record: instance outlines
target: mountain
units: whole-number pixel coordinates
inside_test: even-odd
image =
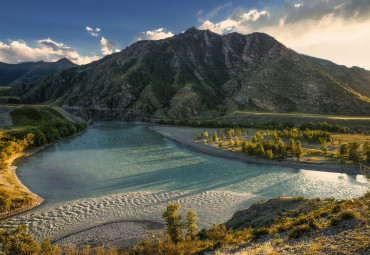
[[[54,62],[46,62],[42,61],[34,62],[28,62],[16,64],[9,64],[0,62],[0,86],[12,86],[18,83],[28,83],[36,81],[40,78],[51,74],[60,71],[73,67],[78,66],[65,58],[58,61]]]
[[[156,41],[139,41],[122,51],[105,57],[90,64],[68,69],[28,85],[17,85],[10,90],[11,95],[21,97],[30,102],[49,103],[62,106],[76,114],[97,119],[110,119],[127,120],[140,119],[146,116],[163,116],[175,118],[181,118],[208,113],[224,113],[240,109],[275,112],[294,112],[355,115],[370,115],[370,101],[369,97],[370,79],[369,71],[358,68],[348,68],[323,60],[299,54],[280,43],[272,37],[263,33],[254,33],[246,35],[232,33],[221,36],[210,31],[191,28],[185,32],[172,37]]]

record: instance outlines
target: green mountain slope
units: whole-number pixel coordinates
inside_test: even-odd
[[[125,120],[140,119],[147,116],[163,116],[177,118],[195,116],[208,111],[222,113],[239,109],[276,112],[293,112],[356,115],[370,115],[370,100],[365,92],[370,83],[367,71],[359,71],[355,68],[340,67],[332,63],[323,65],[321,60],[301,55],[287,48],[273,38],[264,33],[254,33],[247,35],[232,33],[223,36],[207,31],[190,28],[185,32],[170,38],[157,41],[142,41],[135,43],[121,52],[113,54],[91,64],[62,71],[30,85],[17,85],[10,90],[12,96],[20,96],[31,102],[44,102],[62,106],[82,116],[98,119],[114,119]]]
[[[54,62],[46,62],[42,61],[34,62],[28,62],[16,64],[9,64],[0,62],[0,86],[12,86],[19,83],[27,83],[36,81],[40,78],[51,74],[60,71],[73,67],[78,66],[65,58],[58,61]]]

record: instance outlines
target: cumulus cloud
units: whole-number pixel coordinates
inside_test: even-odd
[[[37,41],[37,47],[33,47],[29,46],[26,42],[20,41],[12,41],[8,44],[0,42],[0,61],[10,63],[16,63],[28,61],[38,61],[40,60],[53,62],[58,60],[62,58],[67,58],[77,64],[86,64],[101,58],[101,56],[80,56],[76,50],[61,43],[52,40],[50,38]]]
[[[159,28],[159,29],[149,31],[138,33],[134,36],[134,41],[147,40],[158,40],[174,36],[174,35],[171,31],[165,32],[167,31],[163,28]]]
[[[370,69],[370,43],[370,1],[366,0],[338,0],[334,1],[320,0],[287,0],[282,8],[270,7],[266,7],[260,10],[255,9],[245,10],[237,7],[227,19],[217,22],[213,22],[209,19],[202,22],[199,29],[209,29],[217,33],[222,34],[234,31],[246,34],[257,31],[267,33],[286,45],[301,53],[328,59],[338,63],[350,66],[355,65]]]
[[[105,39],[107,38],[102,37],[100,42],[101,44],[101,50],[103,54],[104,55],[108,55],[113,53],[114,52],[118,52],[120,51],[116,42],[109,40]]]
[[[101,31],[101,28],[96,28],[94,29],[88,26],[85,28],[87,32],[91,35],[95,37],[99,36],[99,33],[97,33]]]

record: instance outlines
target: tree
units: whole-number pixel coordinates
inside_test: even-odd
[[[213,139],[214,141],[218,140],[218,137],[216,131],[215,131],[213,135]]]
[[[265,151],[261,143],[257,143],[255,150],[256,154],[256,155],[264,157],[263,156],[265,155]]]
[[[209,136],[207,131],[205,131],[203,135],[205,139],[206,138],[207,140],[208,136]]]
[[[247,153],[248,146],[248,142],[246,141],[245,140],[242,144],[242,151],[245,153]]]
[[[166,225],[166,233],[171,239],[174,243],[176,243],[181,240],[181,236],[183,224],[181,221],[181,217],[178,213],[178,211],[180,207],[178,204],[175,204],[169,203],[167,207],[162,216],[165,221]]]
[[[354,142],[349,144],[349,159],[355,161],[353,162],[358,162],[360,159],[360,151],[359,153],[360,144],[358,142]]]
[[[197,226],[196,227],[197,215],[192,210],[188,210],[186,216],[186,222],[185,224],[187,228],[187,236],[191,237],[191,239],[193,239],[195,238],[197,233],[199,230]]]
[[[296,143],[296,155],[298,159],[301,159],[303,152],[303,150],[301,146],[301,141],[297,140]]]
[[[266,150],[265,157],[268,159],[272,159],[273,158],[273,154],[272,150],[268,149],[270,150]]]
[[[363,146],[363,155],[367,162],[370,163],[370,143],[366,141]]]
[[[28,226],[24,225],[18,227],[11,231],[1,231],[0,236],[0,240],[2,244],[2,249],[5,254],[12,255],[21,255],[38,254],[40,251],[40,247],[39,245],[26,230]]]
[[[224,141],[225,139],[225,134],[223,132],[222,135],[221,140]]]
[[[290,152],[293,157],[296,153],[296,144],[294,139],[289,139],[288,144],[286,148],[289,152],[290,150]]]
[[[199,140],[200,139],[202,138],[202,133],[200,132],[199,131],[197,136]]]
[[[224,142],[220,141],[219,140],[218,147],[222,148],[223,147],[223,143]]]
[[[236,132],[236,136],[240,138],[242,137],[242,131],[239,129],[237,129]]]
[[[327,146],[326,148],[327,144],[327,143],[325,139],[321,138],[320,139],[321,149],[324,153],[327,152]]]
[[[257,135],[255,135],[252,140],[253,143],[257,143],[258,140]]]
[[[229,144],[230,146],[234,146],[235,143],[233,139],[230,139]]]
[[[349,151],[349,148],[347,143],[345,143],[340,146],[340,150],[339,152],[341,156],[345,156],[348,155]]]
[[[240,142],[238,138],[236,136],[235,142],[235,146],[239,146],[240,144]]]
[[[50,242],[49,238],[46,238],[42,244],[41,247],[41,254],[44,255],[49,255],[60,254],[60,248],[56,246],[52,246]]]

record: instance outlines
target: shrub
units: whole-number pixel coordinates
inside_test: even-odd
[[[311,227],[307,224],[303,224],[303,225],[296,226],[292,228],[289,232],[288,236],[289,238],[293,238],[295,239],[300,237],[304,234],[311,231]]]
[[[255,229],[252,231],[253,237],[254,239],[258,239],[264,236],[269,234],[269,232],[268,228],[262,227],[261,228]]]

